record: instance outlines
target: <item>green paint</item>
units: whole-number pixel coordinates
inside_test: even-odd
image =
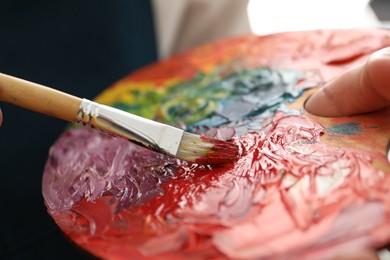
[[[163,89],[149,90],[129,90],[128,96],[132,97],[130,102],[123,101],[115,102],[111,105],[117,108],[140,116],[176,126],[187,127],[197,124],[202,125],[202,120],[207,119],[211,125],[216,126],[221,124],[221,120],[225,123],[238,122],[249,117],[258,116],[271,109],[276,110],[285,102],[294,101],[304,90],[292,87],[300,80],[304,78],[304,73],[290,70],[275,70],[265,67],[245,69],[226,75],[221,72],[221,68],[217,67],[209,73],[200,72],[190,80],[167,86]]]
[[[345,135],[349,136],[356,135],[360,135],[362,131],[362,129],[359,122],[349,122],[347,123],[340,124],[327,128],[328,132],[335,134]]]

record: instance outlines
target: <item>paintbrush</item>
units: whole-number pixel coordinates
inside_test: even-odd
[[[184,130],[137,116],[112,107],[96,103],[86,99],[82,99],[54,89],[18,78],[0,73],[0,100],[40,113],[57,118],[95,128],[103,132],[126,139],[140,145],[158,152],[173,156],[186,161],[212,165],[219,164],[224,164],[234,162],[238,157],[238,148],[236,144],[186,132]]]

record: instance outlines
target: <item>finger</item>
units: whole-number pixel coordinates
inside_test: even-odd
[[[350,70],[328,83],[322,88],[311,96],[305,103],[305,109],[310,113],[321,116],[340,116],[351,115],[375,111],[390,105],[390,46],[373,54],[364,65],[358,67]]]

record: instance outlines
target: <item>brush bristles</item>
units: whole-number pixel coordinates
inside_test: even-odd
[[[191,162],[195,162],[201,164],[218,165],[223,164],[227,164],[236,161],[239,156],[239,150],[237,145],[233,143],[219,140],[207,137],[184,132],[182,138],[176,157],[183,160]]]
[[[176,157],[186,161],[194,162],[198,159],[204,157],[206,157],[210,152],[214,144],[206,141],[203,141],[199,135],[193,134],[186,132],[184,132],[182,138],[181,143],[180,143]]]

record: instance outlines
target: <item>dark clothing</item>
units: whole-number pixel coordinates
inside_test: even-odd
[[[114,82],[133,71],[157,59],[151,6],[149,1],[141,0],[39,0],[35,1],[19,0],[0,0],[0,72],[6,73],[55,88],[77,96],[91,99]],[[49,148],[64,129],[66,122],[44,116],[9,105],[0,103],[4,118],[4,123],[0,130],[0,192],[2,201],[1,205],[0,242],[0,259],[83,259],[87,257],[67,241],[46,211],[41,193],[41,184],[43,169]]]

